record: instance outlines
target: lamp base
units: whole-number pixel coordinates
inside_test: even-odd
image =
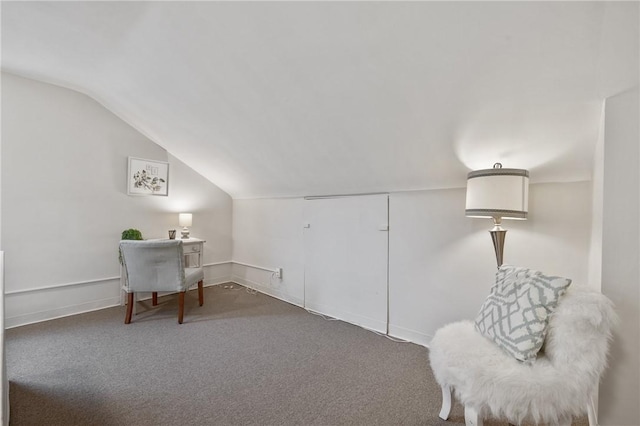
[[[493,218],[494,223],[494,227],[489,231],[493,242],[497,263],[498,268],[503,264],[503,260],[504,244],[507,231],[501,227],[502,218],[495,216]]]
[[[496,256],[497,263],[498,269],[503,263],[503,258],[504,246],[505,238],[507,230],[500,229],[502,230],[490,230],[489,232],[491,236],[493,243]]]
[[[181,238],[184,239],[188,239],[190,238],[189,233],[189,229],[186,227],[184,227],[181,232]]]

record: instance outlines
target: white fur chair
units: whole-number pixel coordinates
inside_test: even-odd
[[[513,424],[520,424],[524,421],[557,425],[570,425],[573,416],[580,416],[587,412],[590,426],[597,425],[593,400],[601,375],[605,368],[612,327],[617,318],[610,300],[600,293],[571,289],[561,299],[555,313],[550,317],[549,328],[543,348],[532,365],[522,364],[475,330],[473,321],[462,321],[446,325],[437,331],[430,345],[430,363],[436,379],[442,388],[443,402],[439,417],[446,420],[451,412],[452,391],[465,408],[465,425],[483,425],[483,418],[494,418],[507,420]]]

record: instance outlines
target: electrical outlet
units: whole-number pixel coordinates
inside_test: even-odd
[[[279,268],[276,268],[274,272],[275,272],[275,277],[280,279],[282,278],[282,274],[283,272],[282,268],[278,267]]]

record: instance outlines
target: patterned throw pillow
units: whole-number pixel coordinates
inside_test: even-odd
[[[496,277],[496,282],[484,303],[475,321],[475,327],[482,334],[494,341],[497,345],[517,359],[526,363],[532,363],[543,344],[547,330],[549,315],[556,309],[559,299],[566,291],[571,282],[568,278],[547,276],[539,272],[520,267],[504,265],[499,268]]]

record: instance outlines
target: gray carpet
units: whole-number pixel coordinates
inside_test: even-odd
[[[437,418],[440,407],[440,390],[433,378],[428,363],[428,350],[418,345],[396,342],[341,321],[327,321],[302,309],[261,294],[251,295],[235,284],[235,290],[213,287],[205,288],[205,306],[197,307],[197,291],[188,292],[185,304],[185,323],[178,326],[176,297],[162,297],[158,308],[142,303],[130,326],[123,325],[124,307],[118,307],[8,330],[6,334],[8,373],[10,381],[11,425],[399,425],[464,425],[463,408],[456,404],[450,420],[445,422]],[[508,423],[486,421],[487,426],[502,426]],[[583,419],[575,425],[587,425]]]

